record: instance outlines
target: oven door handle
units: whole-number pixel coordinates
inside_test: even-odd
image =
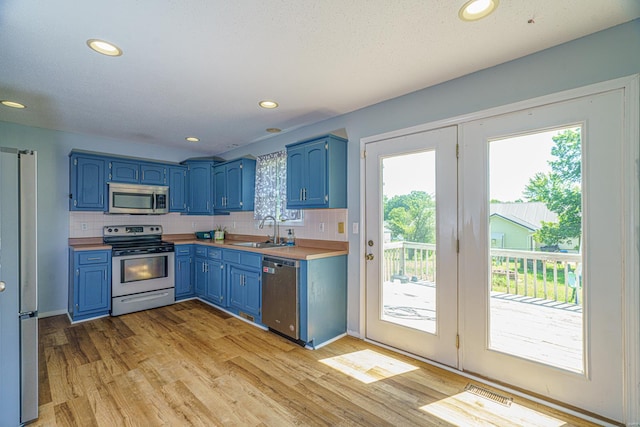
[[[156,211],[157,203],[157,199],[158,195],[159,194],[155,193],[153,195],[153,205],[152,209],[154,213]]]

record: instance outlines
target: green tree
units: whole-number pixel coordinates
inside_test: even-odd
[[[548,162],[552,171],[548,173],[539,173],[531,178],[523,193],[528,201],[545,203],[548,209],[558,215],[558,223],[543,222],[541,229],[534,234],[534,238],[538,243],[557,244],[567,239],[581,238],[582,209],[581,198],[581,135],[578,129],[568,129],[551,138],[555,144],[552,148],[551,153],[554,159]]]
[[[414,242],[429,243],[435,242],[435,201],[433,196],[423,191],[413,191],[409,194],[395,196],[390,199],[384,198],[384,218],[386,227],[391,231],[393,240],[402,240]]]

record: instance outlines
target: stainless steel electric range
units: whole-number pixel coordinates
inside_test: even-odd
[[[137,311],[173,304],[175,300],[174,263],[174,244],[162,241],[162,225],[115,225],[103,227],[103,242],[112,246],[112,304],[111,315],[116,316]]]

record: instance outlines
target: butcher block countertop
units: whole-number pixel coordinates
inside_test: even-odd
[[[166,234],[161,237],[163,241],[172,242],[177,245],[184,244],[193,244],[258,253],[266,255],[299,260],[310,260],[344,255],[348,254],[348,242],[304,239],[296,239],[296,245],[273,248],[258,248],[237,246],[233,243],[248,242],[257,242],[264,241],[264,237],[249,235],[235,235],[227,233],[225,240],[221,242],[209,240],[196,239],[194,234],[188,234]],[[100,237],[92,238],[69,238],[69,246],[75,251],[98,250],[110,250],[111,246],[105,245]]]

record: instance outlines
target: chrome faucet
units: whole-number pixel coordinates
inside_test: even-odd
[[[264,217],[259,225],[259,228],[262,229],[264,228],[264,224],[267,219],[269,219],[273,220],[274,232],[273,238],[272,239],[273,243],[278,244],[279,244],[279,232],[278,225],[277,221],[274,216],[268,215]]]

